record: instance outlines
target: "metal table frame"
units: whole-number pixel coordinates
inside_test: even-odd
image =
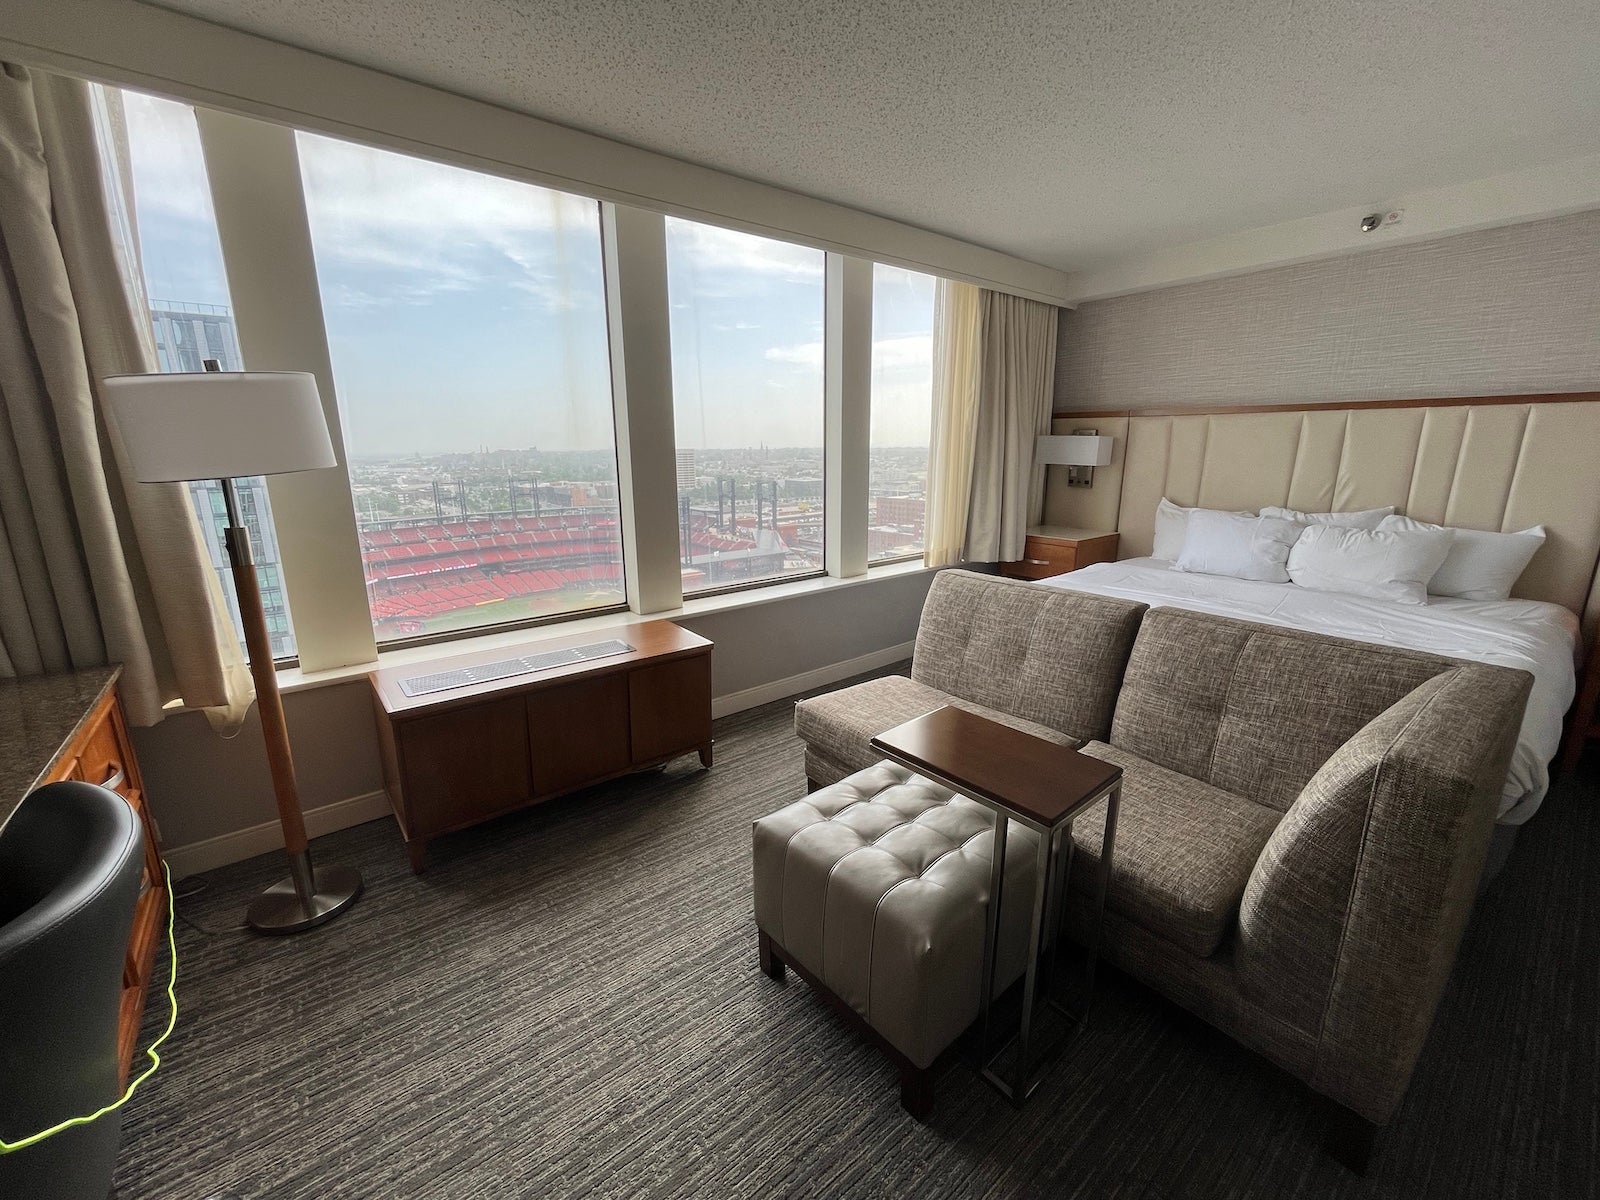
[[[979,1067],[982,1077],[1018,1107],[1034,1092],[1050,1059],[1065,1041],[1064,1037],[1035,1063],[1031,1054],[1036,1000],[1046,925],[1050,930],[1048,959],[1044,973],[1046,1001],[1080,1025],[1087,1023],[1103,931],[1105,900],[1112,866],[1122,784],[1121,775],[1085,796],[1051,827],[993,800],[972,794],[962,785],[921,763],[907,761],[879,746],[875,749],[911,770],[995,812],[993,854],[981,973]],[[1003,893],[1005,853],[1010,822],[1018,822],[1039,834],[1034,892],[1018,1031],[991,1051],[991,1015]],[[1075,817],[1103,798],[1108,802],[1099,865],[1095,882],[1095,916],[1085,971],[1085,994],[1082,1012],[1074,1012],[1047,995],[1054,977],[1073,850],[1071,831]],[[996,1064],[1013,1040],[1018,1044],[1010,1080],[1000,1074]]]

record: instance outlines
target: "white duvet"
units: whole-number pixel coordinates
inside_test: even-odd
[[[1130,599],[1155,607],[1171,606],[1526,670],[1535,678],[1500,805],[1500,822],[1519,825],[1533,815],[1549,786],[1549,765],[1559,748],[1565,714],[1575,693],[1579,627],[1573,612],[1552,603],[1523,600],[1489,602],[1433,597],[1422,607],[1288,585],[1173,571],[1163,560],[1144,558],[1096,565],[1042,581],[1047,585]]]

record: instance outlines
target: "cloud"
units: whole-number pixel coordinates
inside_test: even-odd
[[[875,374],[880,371],[895,372],[914,371],[924,373],[931,372],[932,354],[932,335],[929,333],[894,337],[874,340],[872,352],[872,367]]]
[[[820,369],[825,363],[825,344],[820,341],[769,347],[764,353],[764,357],[767,361],[805,367],[811,369]]]
[[[872,370],[875,378],[885,374],[899,376],[925,376],[931,374],[932,338],[929,334],[875,339],[872,350]],[[822,367],[825,360],[825,345],[821,340],[770,347],[763,354],[767,361],[808,367],[814,369]]]
[[[793,282],[821,280],[825,267],[825,253],[813,248],[674,217],[666,219],[666,237],[669,255],[688,267],[697,275],[714,277],[763,276]]]
[[[413,301],[433,293],[509,287],[533,298],[547,312],[563,312],[600,303],[600,257],[597,203],[527,184],[302,132],[298,138],[308,209],[321,266],[402,274]]]

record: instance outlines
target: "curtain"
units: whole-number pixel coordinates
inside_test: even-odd
[[[1022,558],[1027,526],[1038,519],[1042,504],[1044,470],[1034,464],[1036,437],[1049,432],[1056,350],[1058,308],[1045,303],[984,289],[980,306],[980,378],[975,435],[971,445],[972,468],[971,495],[963,554],[970,561],[1013,561]]]
[[[154,725],[172,700],[206,711],[216,726],[237,727],[253,695],[247,669],[185,488],[180,484],[126,484],[98,404],[98,380],[105,375],[156,370],[151,331],[110,225],[86,83],[0,63],[0,677],[64,671],[117,662],[123,665],[122,697],[133,724]]]
[[[933,340],[933,405],[926,498],[924,563],[938,568],[961,561],[968,523],[974,463],[972,450],[977,426],[980,389],[981,290],[975,286],[940,278],[936,283]]]

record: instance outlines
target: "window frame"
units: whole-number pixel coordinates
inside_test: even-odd
[[[349,536],[330,560],[326,533],[307,513],[333,516],[326,485],[315,503],[281,504],[278,492],[298,487],[293,475],[270,479],[276,537],[283,554],[282,584],[301,654],[276,664],[311,673],[375,659],[381,647],[373,634],[348,469],[305,209],[304,187],[294,150],[297,128],[195,105],[231,291],[262,262],[263,249],[242,218],[252,203],[297,202],[302,227],[270,251],[290,260],[297,290],[271,278],[256,281],[251,304],[235,299],[233,316],[242,354],[255,369],[310,369],[318,376],[339,461],[337,488]],[[670,377],[670,301],[667,294],[664,214],[619,204],[569,186],[556,189],[600,204],[613,410],[626,601],[619,604],[383,641],[383,652],[454,643],[606,616],[680,611],[684,605],[675,501],[663,515],[660,502],[668,492],[676,500],[676,441]],[[690,602],[824,578],[849,579],[921,560],[918,554],[868,560],[873,262],[782,235],[778,237],[824,253],[824,565],[815,571],[730,583],[693,592]],[[323,573],[289,561],[309,542],[319,542],[324,563],[337,559],[337,570]],[[312,318],[284,333],[283,309],[310,301]],[[537,182],[475,163],[472,170],[521,182]],[[403,153],[460,168],[463,163],[409,149]],[[257,350],[261,327],[270,327],[268,353]],[[744,232],[733,222],[708,221],[702,214],[691,219]],[[263,169],[271,174],[271,188],[259,187]],[[222,219],[229,200],[236,203],[230,222]],[[251,189],[272,193],[246,201]],[[670,544],[654,545],[671,528]],[[365,638],[353,631],[357,613]],[[283,294],[262,295],[276,285]]]

